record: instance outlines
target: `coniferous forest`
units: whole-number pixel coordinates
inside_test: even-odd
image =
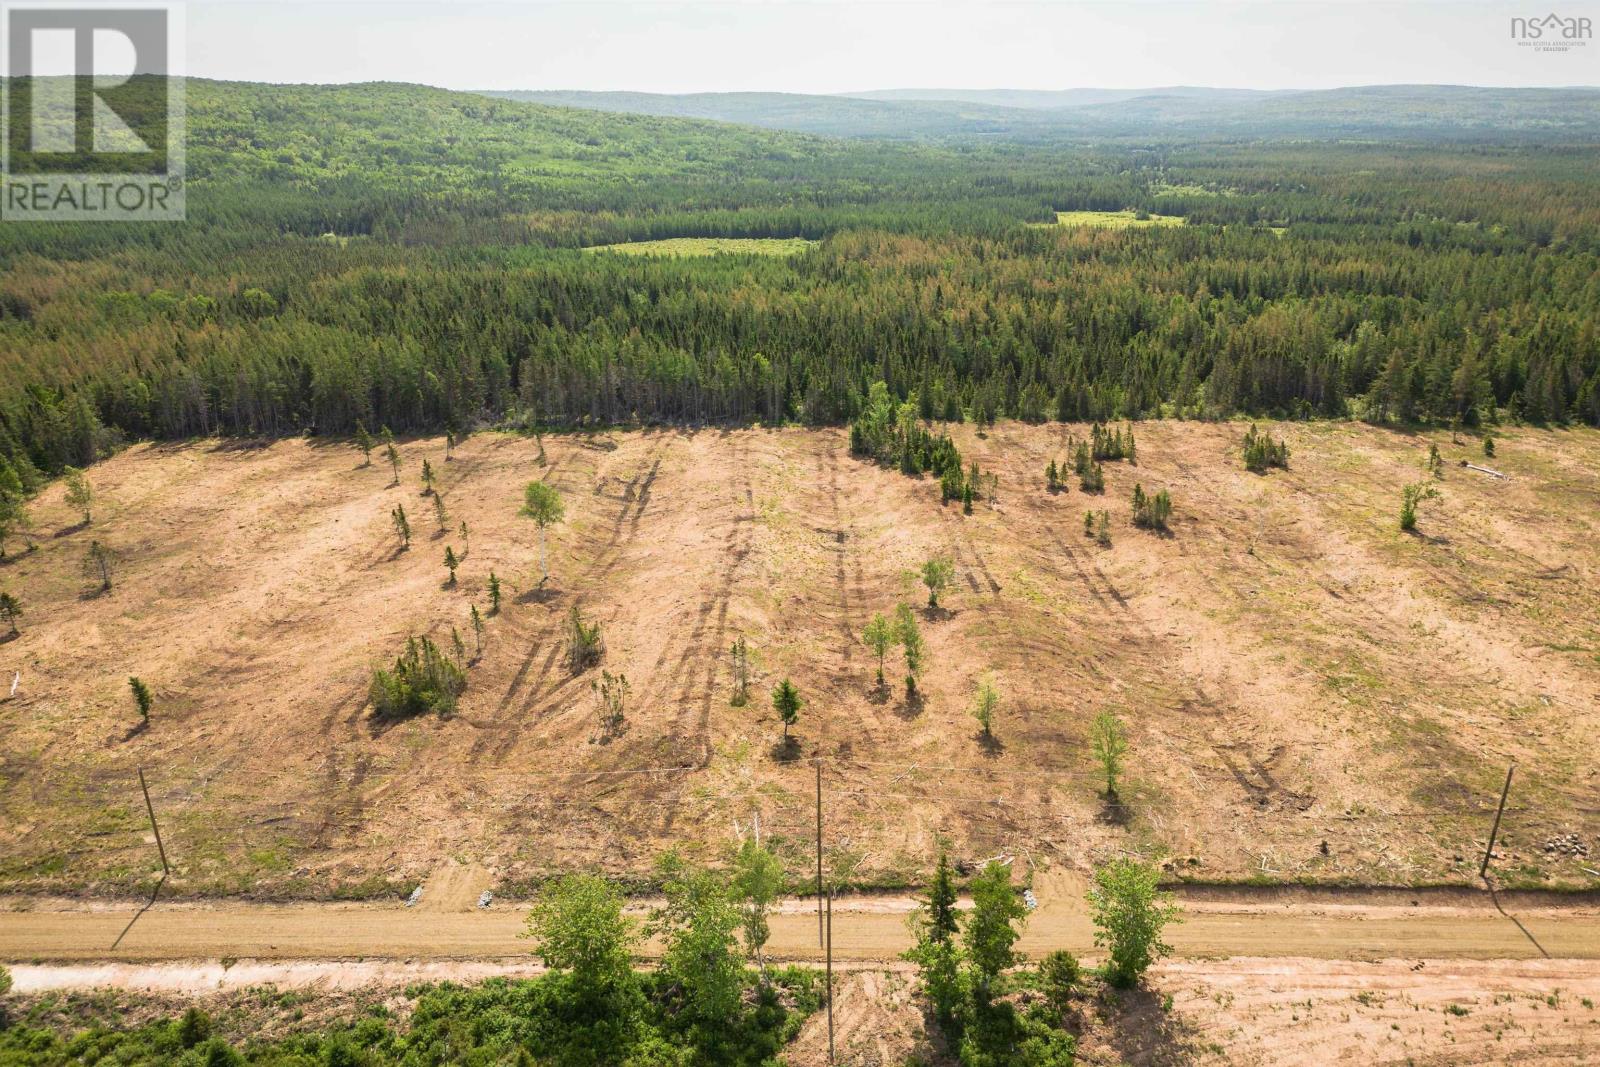
[[[404,85],[289,87],[190,82],[189,222],[162,226],[5,224],[0,233],[0,452],[23,481],[89,463],[129,439],[353,433],[358,425],[404,433],[494,425],[564,427],[665,422],[851,423],[870,413],[875,382],[928,419],[1122,420],[1250,415],[1484,424],[1505,420],[1600,424],[1600,154],[1592,144],[1395,138],[1348,143],[1253,136],[942,137],[917,141],[847,140],[690,120],[578,111]],[[590,246],[671,237],[798,237],[814,242],[792,256],[651,257],[582,250]],[[1182,218],[1182,225],[1058,225],[1057,212],[1124,212]]]

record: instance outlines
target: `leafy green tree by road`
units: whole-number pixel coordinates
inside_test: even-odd
[[[583,1018],[590,1019],[631,1012],[639,993],[632,956],[640,941],[638,925],[622,913],[625,899],[619,889],[599,875],[579,873],[562,876],[545,885],[529,914],[524,935],[536,940],[536,951],[546,966],[567,976],[569,993]]]
[[[1153,962],[1172,950],[1161,939],[1162,930],[1169,924],[1179,920],[1179,911],[1170,894],[1158,892],[1159,871],[1153,866],[1122,856],[1097,869],[1088,898],[1096,930],[1095,944],[1108,950],[1109,956],[1104,975],[1111,984],[1124,988],[1134,986]]]

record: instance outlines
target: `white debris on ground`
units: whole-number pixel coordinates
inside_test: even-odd
[[[491,905],[493,897],[491,891],[486,890],[481,893],[476,906],[481,909],[486,909]]]
[[[1025,889],[1023,893],[1023,897],[1025,905],[1028,910],[1035,910],[1038,906],[1038,902],[1031,889]]]
[[[423,886],[419,884],[414,889],[407,900],[405,906],[409,908],[414,906],[420,902],[423,894]]]

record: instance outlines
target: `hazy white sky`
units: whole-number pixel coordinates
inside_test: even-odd
[[[1539,53],[1512,43],[1512,15],[1585,15],[1600,29],[1600,2],[1365,2],[1361,0],[1289,0],[1217,3],[1128,0],[1118,3],[885,0],[726,0],[722,2],[543,2],[536,0],[461,3],[378,0],[188,0],[188,71],[193,76],[286,82],[410,81],[455,88],[618,89],[664,92],[747,90],[830,92],[897,87],[1025,88],[1134,87],[1178,84],[1270,88],[1311,88],[1403,82],[1496,85],[1600,85],[1600,39],[1564,54]]]

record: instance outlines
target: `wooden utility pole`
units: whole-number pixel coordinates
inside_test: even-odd
[[[831,913],[832,893],[830,888],[827,894],[826,923],[826,950],[825,954],[826,964],[827,1006],[829,1045],[829,1064],[835,1063],[834,1014],[833,1006],[834,996],[834,989],[832,980]]]
[[[1487,879],[1486,873],[1492,857],[1493,851],[1515,768],[1515,763],[1511,763],[1508,769],[1496,813],[1480,870],[1480,878]]]
[[[169,867],[158,825],[142,768],[138,768],[138,776],[158,850],[163,867],[163,882],[170,873]]]
[[[822,762],[820,756],[816,759],[816,884],[819,930],[819,947],[825,944],[824,929],[823,873],[822,862]]]

